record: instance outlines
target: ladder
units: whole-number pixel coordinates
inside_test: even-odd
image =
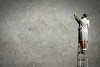
[[[87,51],[83,51],[82,48],[81,44],[79,43],[78,43],[77,56],[77,67],[88,67],[88,60]]]
[[[81,38],[80,26],[79,25],[78,32],[78,41],[77,54],[77,67],[88,67],[88,55],[87,57],[88,53],[87,55],[88,52],[87,51],[83,51],[82,49],[82,45]],[[88,47],[88,41],[87,43],[87,49]]]

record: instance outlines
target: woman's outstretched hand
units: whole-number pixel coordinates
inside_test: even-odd
[[[73,15],[76,16],[76,14]]]

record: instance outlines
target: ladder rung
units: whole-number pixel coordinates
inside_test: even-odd
[[[79,67],[85,67],[83,66],[76,66]]]
[[[78,54],[83,54],[80,52],[78,52]]]
[[[78,54],[82,54],[85,55],[85,52],[80,51],[79,53],[78,51]]]
[[[77,59],[80,60],[84,61],[86,59]]]

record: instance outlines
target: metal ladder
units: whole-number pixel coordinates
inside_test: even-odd
[[[88,60],[87,51],[83,51],[82,48],[81,43],[78,43],[77,56],[77,67],[88,67]],[[87,45],[88,45],[88,44],[87,43]]]

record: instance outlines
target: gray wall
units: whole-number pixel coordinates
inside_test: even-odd
[[[91,27],[89,29],[89,44],[88,49],[89,63],[89,67],[100,67],[100,42],[100,35],[99,37],[100,31],[99,29],[100,25],[100,0],[0,0],[0,67],[76,67],[77,65],[77,50],[78,42],[77,44],[78,38],[78,29],[77,31],[78,25],[73,16],[74,13],[76,13],[78,17],[81,17],[83,13],[88,13]]]

